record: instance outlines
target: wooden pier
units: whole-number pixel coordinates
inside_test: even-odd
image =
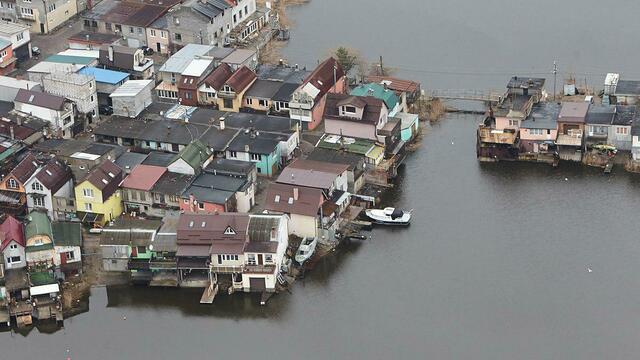
[[[205,289],[201,298],[200,301],[201,304],[212,304],[217,293],[219,288],[217,282],[214,286],[211,282]]]

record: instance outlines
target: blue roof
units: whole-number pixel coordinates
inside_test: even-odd
[[[79,71],[80,74],[87,75],[95,77],[96,82],[112,84],[117,84],[129,77],[128,73],[110,70],[92,67],[85,67]]]

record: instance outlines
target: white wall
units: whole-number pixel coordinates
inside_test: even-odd
[[[67,263],[73,263],[80,262],[81,260],[81,251],[79,246],[56,246],[54,247],[56,254],[56,255],[54,259],[54,263],[58,266],[61,265],[61,258],[60,254],[62,253],[69,252],[73,252],[74,256],[73,261],[68,258],[67,259]]]
[[[177,173],[189,175],[194,175],[195,171],[187,162],[180,158],[175,161],[168,166],[167,170],[174,173]]]
[[[43,186],[43,190],[36,190],[32,189],[32,185],[36,182],[40,183],[39,182],[34,175],[25,184],[25,189],[27,196],[27,206],[30,210],[36,208],[43,209],[43,208],[47,210],[47,213],[50,218],[53,218],[53,208],[52,195],[49,189],[48,189]],[[44,200],[44,207],[36,207],[34,204],[34,200],[32,194],[37,194],[44,195],[43,202]]]
[[[26,267],[26,263],[25,248],[13,241],[4,249],[3,253],[4,259],[5,269],[14,269]],[[17,263],[9,264],[8,259],[9,257],[13,257],[15,256],[20,256],[21,261]],[[15,250],[10,248],[14,244],[18,246]]]
[[[301,237],[315,237],[317,234],[317,218],[315,217],[295,214],[291,214],[290,219],[288,225],[289,233]]]

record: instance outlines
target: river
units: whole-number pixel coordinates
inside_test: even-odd
[[[559,169],[529,164],[479,164],[475,157],[475,129],[480,117],[454,114],[428,128],[422,148],[408,159],[390,199],[400,207],[415,209],[415,219],[408,229],[376,229],[370,241],[352,243],[335,256],[324,259],[305,280],[296,283],[291,293],[275,296],[266,307],[259,307],[255,296],[220,296],[212,306],[198,305],[200,292],[174,289],[151,289],[134,287],[94,288],[88,312],[66,320],[64,329],[48,335],[33,329],[27,336],[0,332],[0,359],[194,359],[198,358],[337,359],[570,359],[635,358],[639,354],[640,312],[640,243],[634,235],[640,228],[635,212],[640,201],[640,178],[616,169],[610,177],[598,170],[562,164]],[[608,44],[607,50],[592,50],[617,36],[605,34],[600,17],[614,13],[595,1],[581,1],[579,6],[555,2],[492,1],[482,6],[471,0],[427,4],[406,0],[379,4],[364,0],[315,0],[290,12],[297,21],[286,57],[300,63],[311,63],[342,34],[374,57],[380,48],[386,58],[415,68],[493,70],[545,67],[553,57],[552,49],[566,48],[562,54],[587,53],[590,59],[582,61],[597,67],[617,59],[619,67],[632,69],[633,56],[606,56],[618,43]],[[424,87],[454,87],[468,81],[474,87],[505,85],[505,76],[423,76]],[[616,30],[632,20],[640,5],[625,1],[625,11],[616,12]],[[430,39],[413,45],[399,39],[408,29]],[[551,33],[588,25],[587,34],[573,31],[554,42]],[[538,51],[522,54],[528,42]],[[516,23],[521,29],[499,34]],[[390,30],[374,23],[387,19]],[[368,24],[356,25],[354,19],[365,19]],[[332,16],[333,26],[323,25]],[[503,24],[505,18],[519,19]],[[490,47],[494,55],[482,51]]]

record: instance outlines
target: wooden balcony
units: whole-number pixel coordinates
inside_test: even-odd
[[[276,269],[276,265],[245,265],[244,268],[244,273],[263,274],[272,274],[274,273]]]

